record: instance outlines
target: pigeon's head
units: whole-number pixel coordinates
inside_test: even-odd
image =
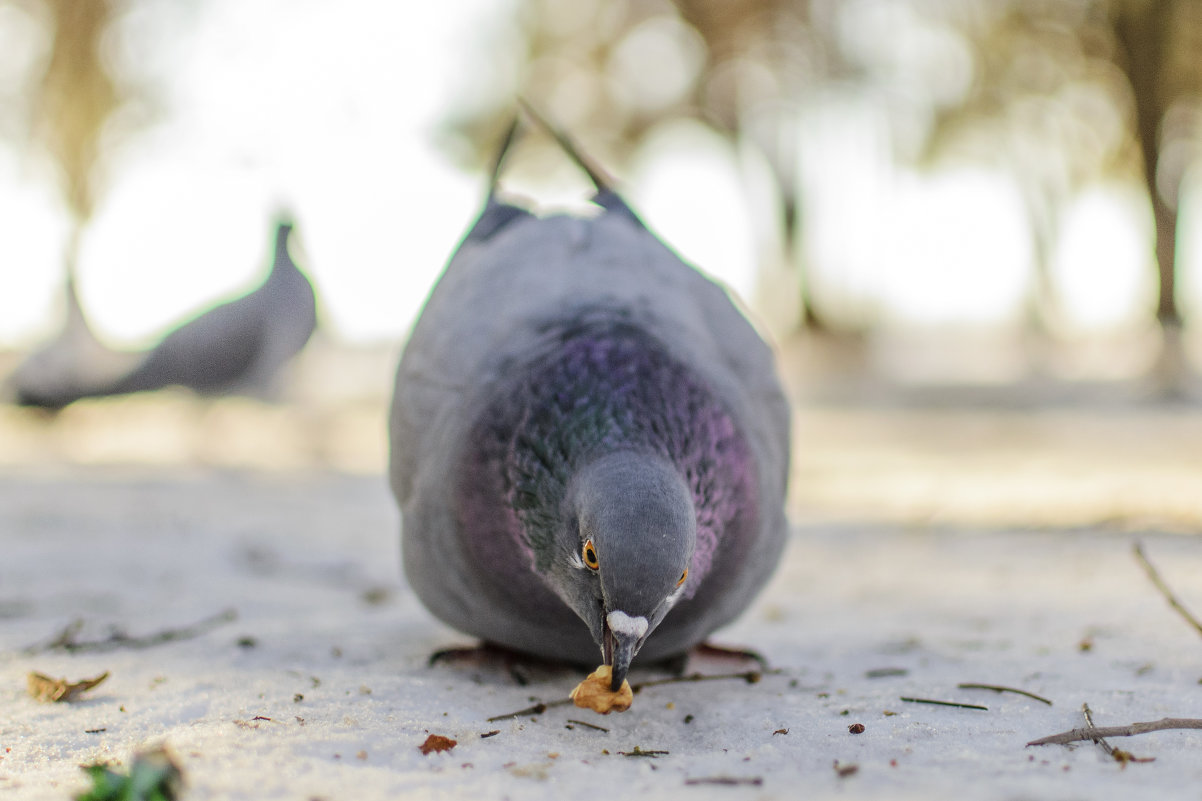
[[[568,489],[565,525],[557,534],[557,549],[563,554],[551,576],[559,593],[587,624],[602,653],[605,663],[612,666],[612,690],[620,688],[634,656],[684,591],[696,542],[696,516],[690,491],[678,470],[664,458],[642,453],[620,452],[608,454],[584,466],[574,477]]]

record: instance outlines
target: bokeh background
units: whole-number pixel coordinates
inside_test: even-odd
[[[485,168],[521,94],[562,126],[611,171],[646,221],[685,257],[736,291],[779,351],[797,406],[794,513],[1006,524],[1155,526],[1194,531],[1202,522],[1202,422],[1199,418],[1202,184],[1202,4],[1186,0],[469,0],[444,4],[264,0],[0,0],[0,373],[11,374],[32,352],[53,346],[96,357],[148,348],[178,321],[256,285],[270,264],[271,222],[285,208],[298,223],[294,254],[319,293],[319,329],[272,398],[198,399],[183,391],[77,403],[56,414],[0,405],[0,463],[12,469],[91,465],[382,472],[387,448],[383,421],[396,357],[423,299],[483,200]],[[580,204],[588,185],[548,140],[523,139],[504,184],[550,207]]]

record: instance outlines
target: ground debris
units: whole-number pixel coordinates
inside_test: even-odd
[[[452,749],[458,744],[456,740],[440,735],[434,734],[430,734],[426,739],[419,747],[423,755],[448,751]]]
[[[1176,729],[1202,729],[1202,719],[1184,718],[1164,718],[1158,721],[1146,722],[1138,722],[1123,726],[1097,727],[1089,726],[1047,736],[1028,742],[1027,746],[1035,746],[1057,744],[1066,744],[1078,741],[1094,740],[1105,737],[1132,736],[1151,732]]]
[[[988,690],[1000,693],[1012,693],[1021,695],[1043,703],[1052,707],[1053,701],[1028,691],[1016,688],[1000,685],[964,682],[957,685],[958,689],[975,689]]]
[[[656,758],[670,754],[669,750],[664,750],[644,749],[636,745],[630,752],[620,751],[617,753],[620,755],[630,757],[637,757]]]
[[[583,726],[591,729],[603,732],[608,733],[609,729],[595,724],[580,720],[574,719],[568,719],[565,723]],[[569,724],[566,728],[573,728]]]
[[[80,695],[104,682],[111,675],[108,671],[89,679],[84,679],[77,682],[70,682],[64,678],[54,678],[36,671],[31,671],[27,677],[27,688],[30,695],[38,701],[47,702],[71,702],[77,700]]]
[[[651,680],[631,685],[631,690],[635,694],[646,688],[673,684],[723,680],[740,679],[750,684],[758,683],[766,673],[758,671],[749,671],[734,673],[712,674],[691,673],[684,675]],[[519,710],[489,717],[485,722],[494,722],[510,718],[541,714],[549,708],[573,704],[573,700],[569,697],[545,702],[540,702]],[[779,669],[765,671],[769,675],[776,675],[780,673]],[[686,715],[685,723],[691,722],[693,715]]]
[[[1161,593],[1172,608],[1179,613],[1184,620],[1200,634],[1202,634],[1202,622],[1185,607],[1168,586],[1157,570],[1144,553],[1141,543],[1136,542],[1133,549],[1134,556],[1139,561],[1153,584]]]
[[[120,630],[113,631],[105,639],[86,641],[77,640],[77,636],[83,625],[83,620],[75,620],[46,642],[29,646],[22,651],[26,655],[58,650],[74,653],[85,652],[106,652],[124,648],[141,649],[178,641],[196,638],[220,626],[235,620],[238,616],[234,610],[228,609],[191,625],[165,629],[142,636],[132,636]]]
[[[900,700],[904,702],[943,706],[984,711],[988,711],[988,707],[980,705],[931,699],[911,697],[901,697]]]
[[[720,776],[714,776],[710,777],[705,777],[685,778],[684,785],[701,785],[706,784],[730,786],[761,786],[763,783],[763,778],[758,776],[744,777]]]

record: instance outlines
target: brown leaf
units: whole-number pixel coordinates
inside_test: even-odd
[[[431,734],[427,738],[419,748],[425,756],[433,752],[442,752],[451,750],[457,745],[457,741],[441,735]]]
[[[78,699],[81,694],[97,686],[107,679],[110,675],[108,671],[90,679],[84,679],[77,682],[70,682],[64,678],[54,678],[32,670],[27,677],[27,688],[30,695],[38,701],[47,702],[71,702]]]

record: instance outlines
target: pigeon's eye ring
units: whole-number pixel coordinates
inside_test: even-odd
[[[585,542],[582,549],[582,559],[585,566],[593,571],[597,571],[600,566],[595,547],[592,540],[588,538]]]
[[[689,571],[687,567],[686,567],[677,582],[675,586],[679,587],[685,582],[688,576]]]

